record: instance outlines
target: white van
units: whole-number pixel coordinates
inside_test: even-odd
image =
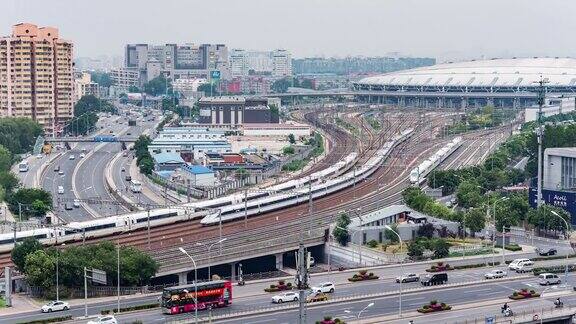
[[[539,284],[542,285],[549,285],[560,284],[561,282],[560,277],[559,279],[558,275],[550,273],[544,273],[539,275]]]
[[[524,264],[532,266],[534,262],[529,259],[523,258],[521,259],[516,259],[511,262],[508,267],[512,270],[518,270],[519,267]]]

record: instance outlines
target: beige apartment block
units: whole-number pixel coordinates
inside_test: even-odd
[[[63,124],[73,116],[73,108],[75,103],[73,69],[73,43],[59,38],[58,29],[51,27],[41,27],[28,23],[22,23],[13,26],[11,36],[0,37],[0,117],[28,117],[37,121],[49,132],[60,129]]]

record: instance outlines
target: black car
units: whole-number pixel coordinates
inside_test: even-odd
[[[425,286],[436,285],[447,283],[448,279],[447,273],[434,273],[436,274],[431,274],[421,278],[421,284]]]
[[[541,256],[549,256],[556,255],[557,253],[557,249],[553,248],[546,248],[544,249],[538,249],[538,254]]]
[[[132,179],[130,175],[126,175],[125,178],[126,181],[131,181]]]
[[[65,210],[73,210],[73,208],[72,204],[68,203],[65,203]]]

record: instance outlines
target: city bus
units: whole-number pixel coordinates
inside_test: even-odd
[[[140,181],[136,180],[131,180],[130,183],[130,188],[133,193],[140,193],[142,190],[142,185]]]
[[[232,303],[232,282],[224,280],[217,280],[197,284],[197,303],[195,303],[195,285],[191,284],[172,287],[164,288],[161,298],[161,306],[163,314],[177,314],[194,311],[195,309],[202,310],[210,308],[225,307]]]
[[[22,161],[21,163],[20,161],[18,168],[19,168],[19,172],[27,172],[29,169],[29,165],[27,161]]]

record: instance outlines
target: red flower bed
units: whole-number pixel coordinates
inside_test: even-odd
[[[425,270],[425,271],[430,272],[442,272],[452,270],[454,270],[454,268],[447,263],[439,262],[438,261],[436,265],[432,265],[430,268]]]
[[[515,300],[531,298],[535,298],[540,297],[540,294],[534,291],[535,290],[521,289],[520,291],[514,292],[511,296],[510,294],[509,298]]]
[[[416,310],[421,313],[427,313],[451,310],[451,306],[448,305],[444,303],[438,303],[435,299],[428,304]]]
[[[348,281],[352,282],[368,280],[375,280],[380,278],[372,273],[373,272],[368,273],[367,270],[361,270],[357,273],[359,274],[354,274],[353,277],[349,278],[348,277]]]
[[[286,284],[284,280],[279,280],[277,285],[273,285],[273,284],[268,288],[264,288],[265,292],[275,292],[287,290],[292,290],[293,288],[292,283],[288,283]]]

